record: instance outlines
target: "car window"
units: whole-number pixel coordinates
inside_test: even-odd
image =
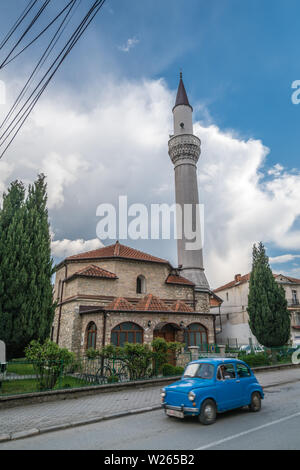
[[[184,377],[195,377],[196,374],[198,370],[199,366],[199,364],[195,363],[193,364],[189,364],[186,368],[184,373]]]
[[[222,364],[219,368],[217,374],[217,379],[220,380],[236,379],[236,376],[235,370],[233,364]]]
[[[251,373],[248,367],[244,364],[237,364],[236,367],[237,367],[237,371],[239,378],[251,377]]]
[[[213,378],[214,370],[214,366],[210,364],[200,364],[194,363],[196,364],[189,364],[186,369],[184,373],[184,377],[195,377],[203,379],[211,379]]]

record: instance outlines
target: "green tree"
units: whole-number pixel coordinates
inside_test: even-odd
[[[38,377],[39,385],[40,390],[46,390],[53,389],[57,383],[58,379],[63,375],[65,368],[71,364],[75,359],[75,354],[64,348],[60,348],[57,344],[47,339],[42,345],[39,341],[33,340],[30,343],[25,349],[26,359],[32,362],[34,370]]]
[[[29,242],[29,248],[27,252],[27,272],[29,277],[28,288],[28,301],[29,325],[27,343],[32,339],[36,339],[40,341],[44,341],[49,337],[54,315],[55,306],[53,303],[53,289],[51,279],[53,272],[53,261],[51,255],[51,245],[50,228],[48,219],[47,200],[47,186],[45,180],[45,175],[40,174],[34,184],[29,186],[29,191],[26,203],[27,212],[26,229]]]
[[[9,358],[19,353],[19,345],[21,341],[24,327],[26,322],[26,294],[23,287],[27,285],[27,276],[24,257],[24,253],[28,247],[28,240],[26,239],[25,224],[26,213],[25,202],[25,188],[21,182],[15,181],[10,186],[7,193],[3,194],[3,204],[0,214],[0,338],[5,341],[7,348],[7,354]],[[16,329],[15,325],[17,318],[19,318],[21,327]]]
[[[17,181],[13,182],[3,198],[3,206],[0,212],[0,338],[6,342],[8,358],[21,357],[24,353],[24,349],[32,339],[44,341],[49,335],[54,313],[51,278],[52,274],[52,265],[48,216],[46,205],[47,200],[45,179],[45,175],[39,175],[37,180],[29,189],[27,198],[25,198],[25,189],[23,184]]]
[[[285,296],[285,292],[282,286],[278,285],[273,275],[265,249],[264,245],[260,242],[258,246],[253,245],[253,262],[251,275],[248,302],[249,324],[252,332],[260,343],[265,346],[271,348],[279,347],[285,345],[288,341],[290,337],[290,316],[287,307],[287,302]]]

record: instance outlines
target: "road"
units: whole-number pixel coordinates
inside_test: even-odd
[[[300,382],[296,383],[265,389],[265,399],[262,403],[262,410],[258,413],[252,413],[246,408],[219,415],[216,423],[211,426],[204,426],[198,423],[197,418],[189,418],[182,421],[165,416],[162,410],[120,418],[113,420],[52,433],[44,434],[21,440],[7,442],[0,445],[0,450],[108,450],[200,450],[204,449],[217,450],[254,450],[258,449],[273,450],[300,450]]]

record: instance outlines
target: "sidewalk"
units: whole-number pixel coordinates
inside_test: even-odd
[[[0,443],[8,440],[15,439],[66,428],[100,421],[106,419],[112,419],[121,416],[150,411],[160,408],[160,394],[161,386],[152,386],[154,387],[138,388],[111,393],[111,392],[100,393],[96,395],[88,396],[69,400],[35,404],[0,410]],[[295,382],[300,380],[300,368],[265,372],[257,372],[256,376],[260,383],[265,388]]]

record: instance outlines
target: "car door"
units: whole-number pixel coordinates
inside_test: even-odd
[[[239,407],[242,403],[242,397],[241,382],[237,375],[234,363],[226,363],[219,366],[217,371],[216,382],[216,392],[218,404],[218,410],[223,411]]]
[[[241,363],[237,363],[236,366],[238,379],[240,380],[241,392],[242,396],[243,404],[244,405],[248,404],[249,400],[249,395],[250,385],[254,382],[253,377],[249,368],[246,364]]]

